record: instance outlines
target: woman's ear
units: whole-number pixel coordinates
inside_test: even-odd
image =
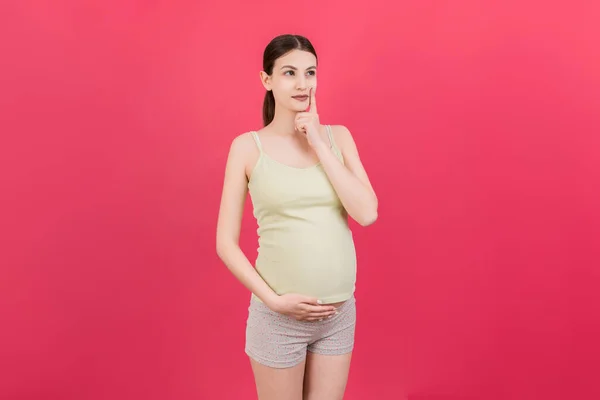
[[[267,91],[270,91],[271,89],[271,77],[264,71],[260,71],[260,76],[261,82]]]

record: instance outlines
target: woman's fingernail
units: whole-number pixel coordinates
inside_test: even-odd
[[[321,300],[317,300],[318,305],[319,304],[322,304],[322,301]]]

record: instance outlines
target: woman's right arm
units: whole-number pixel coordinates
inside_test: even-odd
[[[258,297],[263,303],[272,308],[278,296],[266,283],[251,264],[239,246],[239,240],[245,200],[247,195],[247,188],[246,165],[248,154],[252,154],[248,147],[247,138],[243,135],[235,138],[231,144],[227,161],[217,226],[216,249],[219,257],[233,274],[244,286]]]

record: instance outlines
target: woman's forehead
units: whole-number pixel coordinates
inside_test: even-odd
[[[304,69],[316,66],[316,57],[311,53],[306,51],[298,50],[293,50],[276,60],[275,65],[279,67],[284,65],[288,65],[293,66],[299,69]]]

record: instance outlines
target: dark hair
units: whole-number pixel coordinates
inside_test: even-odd
[[[316,51],[310,41],[305,36],[286,34],[275,37],[267,46],[264,51],[263,58],[263,71],[270,75],[273,73],[273,68],[276,60],[293,50],[297,50],[308,51],[317,57]],[[267,91],[263,103],[263,121],[265,127],[273,120],[275,112],[275,99],[272,91]]]

